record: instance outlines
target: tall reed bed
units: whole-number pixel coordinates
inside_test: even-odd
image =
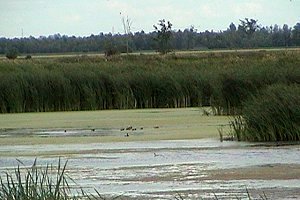
[[[277,84],[268,87],[262,90],[257,94],[248,99],[244,104],[243,116],[236,118],[233,123],[234,127],[234,131],[238,138],[242,140],[253,141],[268,141],[272,142],[289,141],[300,141],[300,84],[289,85]]]
[[[117,56],[107,60],[101,57],[74,57],[22,60],[10,61],[0,60],[0,113],[59,111],[86,110],[115,109],[146,108],[185,107],[196,106],[213,106],[216,113],[221,114],[240,114],[243,108],[243,102],[251,95],[256,93],[262,88],[278,83],[291,84],[295,83],[299,84],[300,72],[299,68],[300,60],[300,52],[296,51],[268,52],[242,52],[187,54],[162,56],[154,55],[139,55]]]

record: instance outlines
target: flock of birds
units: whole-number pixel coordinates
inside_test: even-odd
[[[128,126],[125,128],[121,128],[120,131],[137,131],[138,128],[134,128],[133,126]],[[129,133],[128,132],[123,136],[128,137],[129,137]],[[141,127],[140,126],[139,130],[143,130],[145,128]],[[158,126],[154,126],[155,127],[152,127],[156,129],[160,127]]]
[[[125,128],[121,128],[120,131],[137,131],[137,128],[135,128],[132,126],[128,126]],[[129,133],[128,132],[123,136],[128,137],[129,137]],[[93,128],[92,127],[91,132],[93,132],[97,129]],[[155,126],[152,128],[158,129],[159,127],[160,126]],[[143,130],[144,128],[145,127],[140,127],[139,130]],[[67,131],[65,128],[64,132],[67,133]]]
[[[127,126],[126,128],[122,128],[119,130],[123,132],[124,131],[126,131],[137,131],[137,128],[135,128],[132,126]],[[154,153],[154,157],[160,156],[162,156],[156,153]],[[124,136],[126,137],[129,137],[129,133],[127,132],[126,133]],[[89,130],[91,130],[91,132],[97,131],[95,130],[97,129],[93,128]],[[152,128],[157,129],[159,128],[159,126],[155,126]],[[139,130],[143,130],[144,128],[145,127],[140,127]],[[67,131],[68,130],[64,129],[64,132],[67,133]]]

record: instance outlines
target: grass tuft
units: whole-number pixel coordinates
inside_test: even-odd
[[[77,199],[71,192],[71,187],[69,184],[69,179],[66,173],[67,160],[63,165],[59,159],[57,168],[50,165],[48,165],[45,167],[41,167],[37,165],[37,160],[36,158],[30,168],[21,168],[19,164],[15,169],[13,173],[5,172],[5,178],[0,177],[0,199],[23,200],[54,200]],[[22,162],[18,160],[20,164],[24,165]]]

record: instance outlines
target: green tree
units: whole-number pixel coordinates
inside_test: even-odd
[[[300,46],[300,23],[298,23],[293,27],[294,29],[292,31],[292,38],[295,45]]]
[[[186,39],[187,47],[185,48],[190,49],[194,48],[195,44],[195,36],[197,31],[194,27],[193,25],[189,28],[184,30],[185,35]]]
[[[290,46],[291,42],[291,28],[289,28],[287,24],[284,24],[283,27],[283,31],[285,46]]]
[[[241,24],[238,27],[238,32],[241,38],[242,46],[245,47],[250,48],[258,46],[256,45],[255,34],[259,27],[257,24],[257,20],[245,18],[245,20],[240,20]]]
[[[237,29],[234,23],[232,23],[229,25],[229,29],[231,32],[235,32]]]
[[[158,43],[158,47],[157,48],[158,52],[163,53],[161,54],[166,54],[171,51],[171,47],[170,42],[172,35],[172,25],[168,20],[167,22],[163,19],[161,20],[159,20],[158,26],[154,25],[152,26],[154,27],[156,32],[157,32],[157,35],[155,39]]]
[[[252,36],[253,34],[259,27],[257,24],[257,22],[258,20],[251,19],[245,18],[245,20],[240,20],[241,24],[239,25],[239,29],[245,32],[248,36]]]

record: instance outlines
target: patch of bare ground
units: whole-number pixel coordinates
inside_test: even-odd
[[[249,179],[256,180],[271,180],[275,179],[279,180],[300,179],[300,165],[296,164],[269,164],[267,165],[255,166],[242,168],[238,168],[219,170],[210,171],[208,177],[205,177],[212,180],[245,180]]]

